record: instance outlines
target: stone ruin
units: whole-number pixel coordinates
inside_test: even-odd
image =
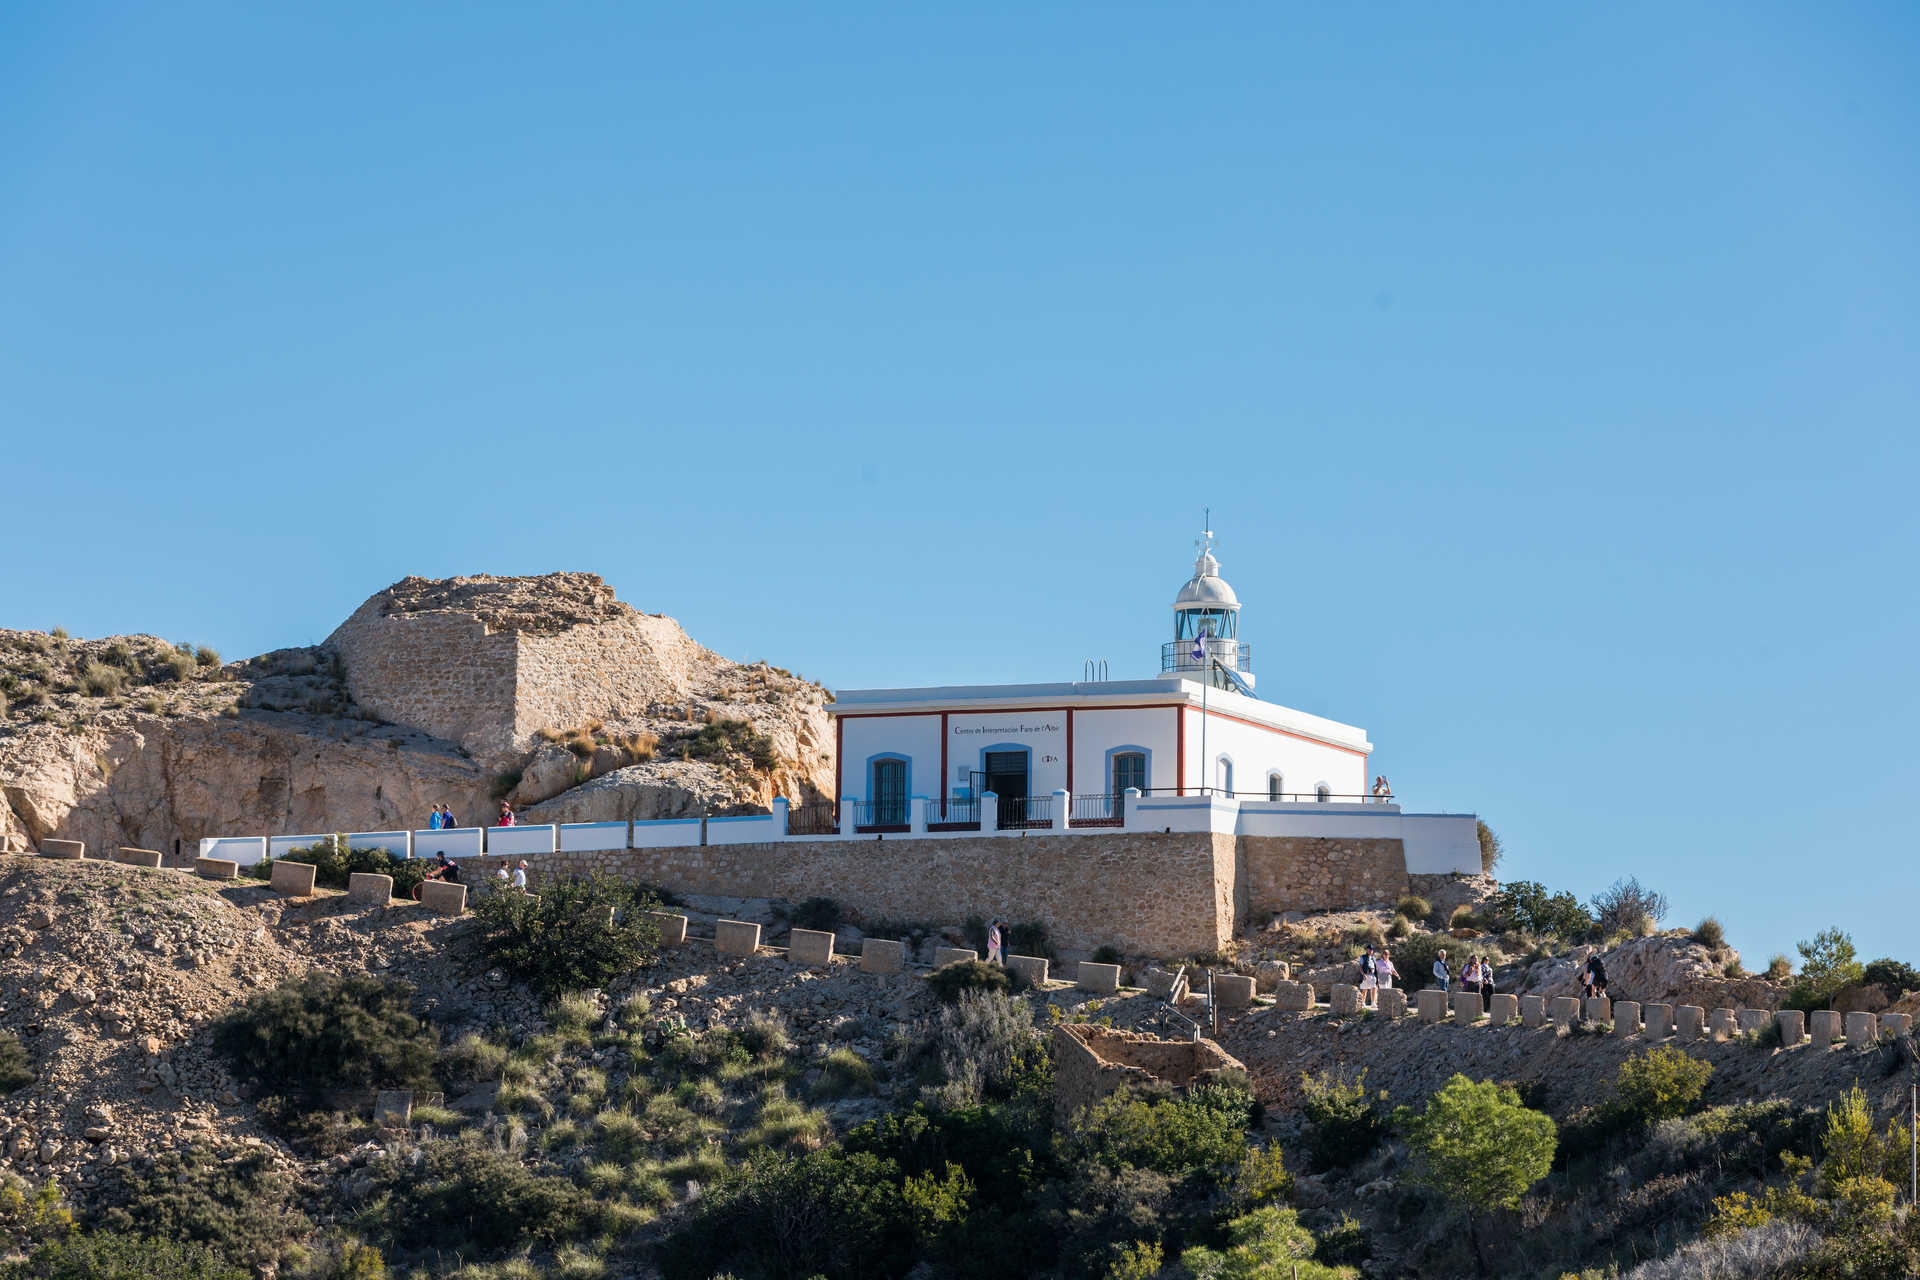
[[[1245,1070],[1242,1064],[1210,1039],[1166,1040],[1149,1035],[1091,1024],[1059,1024],[1052,1033],[1055,1062],[1055,1124],[1067,1126],[1078,1112],[1121,1089],[1160,1082],[1181,1090],[1213,1080],[1222,1070]]]

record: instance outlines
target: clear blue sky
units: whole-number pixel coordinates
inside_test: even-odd
[[[1411,806],[1481,811],[1507,840],[1510,873],[1589,894],[1630,873],[1670,893],[1679,923],[1716,911],[1752,964],[1837,921],[1872,955],[1916,949],[1915,554],[1920,548],[1920,8],[1880,5],[1361,6],[509,6],[9,4],[0,24],[0,624],[208,641],[230,656],[319,640],[363,598],[403,575],[589,569],[731,657],[769,659],[835,686],[1073,678],[1090,655],[1124,676],[1150,673],[1207,504],[1267,697],[1365,726]]]

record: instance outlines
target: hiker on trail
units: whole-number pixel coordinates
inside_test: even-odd
[[[1368,1008],[1376,1007],[1379,982],[1379,965],[1373,944],[1368,944],[1359,960],[1359,987],[1362,1006]]]
[[[441,818],[440,829],[447,830],[456,828],[458,824],[451,812],[450,806],[441,805]]]
[[[1446,954],[1445,950],[1440,950],[1437,955],[1432,968],[1433,977],[1440,990],[1444,992],[1450,990],[1450,973],[1446,960]]]
[[[990,926],[987,935],[987,959],[989,963],[1004,964],[1004,950],[1003,945],[1002,922],[996,920]]]
[[[1494,970],[1490,957],[1479,958],[1480,979],[1477,989],[1482,998],[1483,1012],[1490,1011],[1491,998],[1494,993]]]
[[[527,871],[528,863],[523,859],[518,864],[513,873],[511,880],[511,887],[522,892],[527,892]]]
[[[1603,960],[1596,950],[1589,958],[1583,974],[1583,983],[1587,998],[1607,994],[1607,977]]]
[[[515,815],[509,803],[502,800],[496,826],[501,827],[510,827],[515,825]]]
[[[1378,986],[1380,990],[1392,989],[1394,980],[1398,975],[1392,959],[1390,949],[1382,945],[1377,965]]]
[[[443,822],[441,810],[441,806],[435,805],[432,809],[427,829],[433,831],[442,829]]]
[[[1478,991],[1480,980],[1480,961],[1478,955],[1470,955],[1468,960],[1460,976],[1463,990],[1472,991]]]

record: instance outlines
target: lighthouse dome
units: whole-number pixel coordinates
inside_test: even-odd
[[[1203,551],[1196,562],[1194,574],[1178,593],[1173,605],[1174,609],[1203,608],[1224,608],[1237,610],[1240,606],[1236,595],[1228,583],[1218,575],[1218,562],[1209,552]]]

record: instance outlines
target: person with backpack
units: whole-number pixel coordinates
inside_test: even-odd
[[[1368,944],[1359,960],[1359,988],[1362,1007],[1373,1008],[1377,1006],[1377,993],[1379,985],[1379,967],[1373,944]]]
[[[1591,957],[1589,963],[1591,974],[1591,994],[1602,996],[1607,994],[1608,981],[1603,959],[1597,951]]]

